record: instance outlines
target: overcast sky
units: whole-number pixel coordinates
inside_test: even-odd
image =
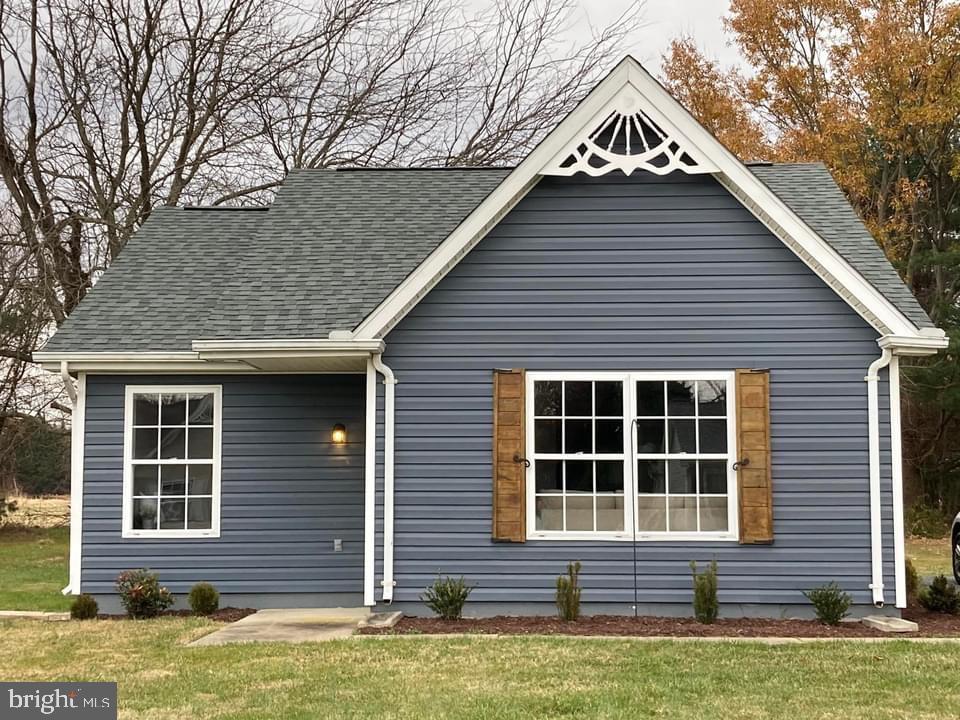
[[[658,72],[661,56],[668,46],[671,39],[683,35],[691,35],[710,58],[719,59],[722,65],[727,66],[738,62],[737,52],[726,44],[720,19],[727,12],[729,0],[646,0],[644,16],[647,25],[630,39],[630,47],[623,49],[633,54],[651,71]],[[631,0],[579,0],[593,26],[603,26],[615,20],[629,4]]]
[[[646,25],[630,39],[630,47],[623,50],[629,52],[655,73],[660,69],[660,58],[672,39],[681,35],[691,35],[710,58],[719,59],[722,65],[737,64],[737,51],[728,46],[724,38],[721,20],[730,4],[728,0],[647,0],[644,14]],[[630,3],[630,0],[578,0],[594,26],[602,26],[614,21]]]

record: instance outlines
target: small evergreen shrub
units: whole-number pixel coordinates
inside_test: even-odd
[[[191,608],[195,614],[204,616],[209,615],[217,611],[219,607],[220,594],[211,583],[201,582],[194,585],[191,589],[188,596],[188,601]]]
[[[160,612],[170,607],[174,601],[173,596],[167,588],[160,586],[157,574],[146,569],[124,571],[117,578],[115,585],[117,591],[120,595],[122,604],[131,618],[148,618],[157,616]]]
[[[817,618],[823,623],[829,625],[837,625],[848,615],[852,600],[851,596],[842,590],[836,582],[831,582],[803,593],[807,598],[813,604]]]
[[[568,562],[567,574],[558,577],[556,583],[556,593],[555,600],[559,617],[564,620],[571,622],[579,619],[580,613],[581,589],[579,585],[579,573],[582,567],[579,561]]]
[[[907,535],[932,539],[939,539],[947,536],[952,518],[937,507],[925,504],[916,504],[908,508],[906,515],[906,531]]]
[[[717,618],[719,614],[717,571],[717,560],[712,560],[707,570],[702,573],[697,574],[697,566],[695,561],[689,562],[693,577],[693,600],[694,614],[699,623],[712,624]]]
[[[919,585],[919,576],[915,567],[911,559],[907,557],[905,564],[905,569],[906,591],[908,600],[914,600],[917,596]]]
[[[919,603],[926,609],[933,612],[956,614],[960,611],[960,596],[955,585],[950,582],[945,575],[941,574],[933,579],[930,586],[922,589],[918,596]]]
[[[94,598],[88,594],[80,594],[72,602],[70,608],[70,615],[72,619],[81,620],[95,619],[98,614],[98,604]]]
[[[446,620],[459,620],[462,616],[463,608],[473,588],[467,585],[463,577],[456,579],[448,577],[438,577],[432,586],[427,587],[421,596],[421,600],[439,617]]]

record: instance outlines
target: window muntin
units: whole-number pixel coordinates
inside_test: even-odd
[[[219,497],[221,392],[219,386],[151,387],[131,387],[127,390],[123,535],[128,536],[169,536],[173,537],[214,536],[219,535]]]
[[[539,532],[622,532],[625,526],[624,445],[624,383],[620,380],[561,380],[535,381],[533,387],[533,465],[535,530]]]
[[[576,373],[528,372],[528,414],[527,429],[531,466],[528,472],[528,533],[532,538],[687,539],[735,540],[737,519],[735,478],[732,469],[735,427],[733,401],[734,373]]]
[[[730,529],[729,484],[729,440],[728,393],[730,386],[726,379],[643,379],[635,382],[636,432],[636,451],[637,531],[645,533],[727,533]]]

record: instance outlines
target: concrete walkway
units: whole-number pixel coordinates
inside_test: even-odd
[[[323,641],[350,637],[359,625],[370,617],[369,608],[356,608],[308,609],[274,609],[262,610],[188,644],[192,646],[209,646],[248,642],[289,642],[294,643]]]
[[[26,611],[10,610],[0,610],[0,620],[5,619],[31,619],[47,621],[65,621],[70,620],[70,612],[64,612]]]

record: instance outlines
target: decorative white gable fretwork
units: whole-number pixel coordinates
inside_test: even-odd
[[[700,158],[695,158],[693,149],[685,147],[685,141],[677,132],[654,121],[649,110],[645,110],[642,96],[630,85],[626,85],[616,96],[595,118],[596,122],[587,125],[589,130],[566,145],[540,173],[546,175],[570,176],[580,172],[597,177],[618,169],[628,176],[637,170],[644,170],[659,175],[665,175],[676,170],[691,174],[716,173],[716,167]]]

